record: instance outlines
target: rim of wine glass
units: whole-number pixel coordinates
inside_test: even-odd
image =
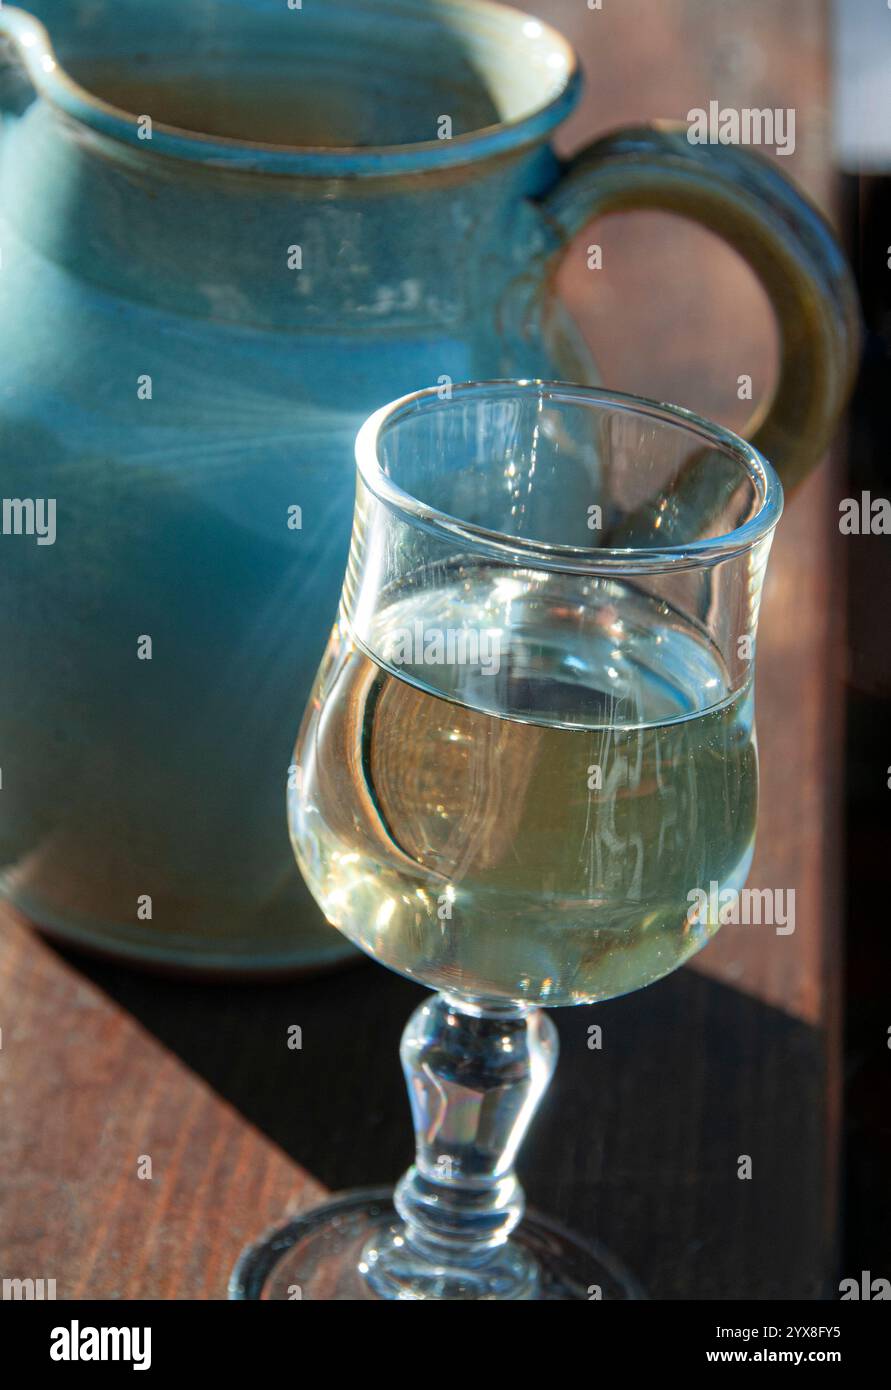
[[[538,379],[496,380],[451,385],[445,398],[441,386],[426,387],[401,397],[375,411],[363,424],[356,437],[355,456],[360,478],[376,498],[423,529],[458,538],[495,557],[574,573],[623,572],[635,573],[701,567],[743,554],[774,529],[783,511],[783,487],[774,469],[758,450],[739,435],[679,406],[608,389]],[[430,405],[445,407],[458,396],[509,394],[532,394],[558,402],[608,406],[641,416],[647,416],[681,427],[739,462],[760,496],[759,510],[743,524],[722,535],[664,547],[581,547],[540,541],[488,529],[439,510],[400,488],[383,470],[379,456],[380,437],[402,417]]]

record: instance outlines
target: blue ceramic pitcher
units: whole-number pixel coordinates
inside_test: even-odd
[[[36,923],[70,941],[136,961],[203,971],[279,971],[334,964],[348,948],[313,907],[293,864],[284,817],[285,786],[295,730],[337,603],[352,520],[354,432],[371,409],[416,387],[474,379],[535,376],[593,382],[597,374],[553,292],[554,271],[568,239],[596,215],[633,206],[677,210],[719,232],[748,258],[776,306],[783,346],[779,391],[755,438],[790,483],[819,459],[848,389],[856,339],[853,293],[837,247],[821,217],[765,160],[736,148],[691,146],[683,130],[646,127],[609,136],[562,164],[548,142],[580,94],[573,51],[546,25],[498,4],[410,0],[333,0],[302,6],[295,0],[36,0],[30,10],[0,9],[0,454],[4,504],[0,554],[0,845],[5,895]]]

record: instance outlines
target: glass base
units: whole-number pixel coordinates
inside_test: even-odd
[[[401,1221],[394,1208],[391,1189],[361,1189],[340,1195],[322,1206],[295,1218],[244,1250],[229,1280],[230,1300],[345,1300],[362,1301],[439,1299],[446,1300],[542,1300],[643,1299],[645,1294],[619,1262],[596,1243],[582,1241],[554,1222],[534,1212],[527,1213],[513,1237],[483,1266],[458,1270],[431,1267],[414,1256],[400,1236]]]

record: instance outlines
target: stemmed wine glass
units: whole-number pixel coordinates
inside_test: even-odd
[[[513,1160],[557,1062],[556,1032],[540,1006],[593,1003],[644,987],[678,967],[706,943],[719,924],[700,905],[710,889],[741,891],[752,859],[757,807],[757,764],[753,720],[754,640],[763,575],[783,496],[773,468],[745,440],[687,411],[604,390],[525,380],[422,390],[376,412],[358,433],[356,514],[341,606],[300,731],[288,800],[289,822],[299,866],[328,920],[377,961],[437,991],[409,1020],[400,1049],[416,1131],[416,1160],[394,1190],[349,1193],[287,1224],[242,1254],[229,1290],[235,1298],[450,1299],[551,1299],[636,1296],[634,1281],[608,1253],[525,1208]]]

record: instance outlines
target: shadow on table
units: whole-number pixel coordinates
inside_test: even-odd
[[[600,1236],[639,1275],[655,1298],[818,1298],[835,1260],[828,1233],[835,1216],[827,1210],[825,1073],[822,1035],[789,1016],[690,970],[682,970],[649,990],[593,1008],[554,1011],[563,1050],[555,1080],[523,1152],[520,1170],[531,1202],[586,1234]],[[66,957],[299,1163],[332,1189],[393,1181],[409,1162],[412,1136],[397,1051],[402,1026],[424,991],[392,973],[364,963],[327,978],[279,985],[200,985],[142,976],[113,965]],[[296,1023],[302,1029],[302,1049],[288,1049],[288,1028]],[[601,1050],[589,1048],[589,1027],[602,1028]],[[751,1179],[737,1176],[745,1155],[751,1159]]]

